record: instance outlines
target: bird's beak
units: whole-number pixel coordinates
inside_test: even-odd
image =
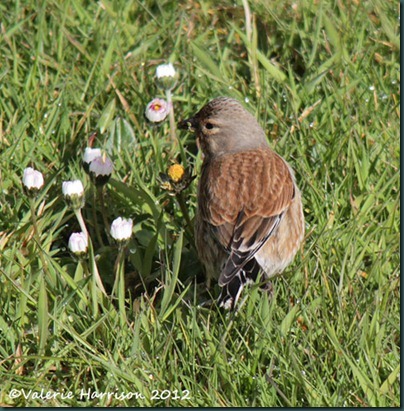
[[[196,123],[195,118],[190,118],[183,120],[178,123],[178,128],[180,129],[187,130],[193,132],[195,131]]]

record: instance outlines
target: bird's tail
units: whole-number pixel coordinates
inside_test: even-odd
[[[260,267],[254,257],[244,265],[242,269],[235,273],[231,281],[224,285],[222,288],[218,301],[219,306],[229,310],[233,310],[238,300],[245,285],[252,282],[255,282],[257,278],[259,273]]]

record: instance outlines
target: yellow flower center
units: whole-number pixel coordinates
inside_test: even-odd
[[[185,173],[184,167],[182,165],[178,164],[173,164],[175,165],[171,165],[168,170],[168,174],[170,178],[173,182],[177,182],[181,181]]]

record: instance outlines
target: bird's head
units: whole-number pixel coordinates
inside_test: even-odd
[[[187,129],[196,133],[198,143],[204,154],[209,157],[267,146],[267,141],[264,132],[253,115],[246,110],[239,102],[233,99],[225,97],[220,97],[212,100],[208,103],[194,116],[179,122],[178,127],[182,129]]]

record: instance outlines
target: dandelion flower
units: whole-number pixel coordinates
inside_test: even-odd
[[[185,174],[185,170],[183,166],[179,164],[173,164],[168,168],[168,172],[167,173],[171,180],[176,183],[181,181],[183,178]]]

